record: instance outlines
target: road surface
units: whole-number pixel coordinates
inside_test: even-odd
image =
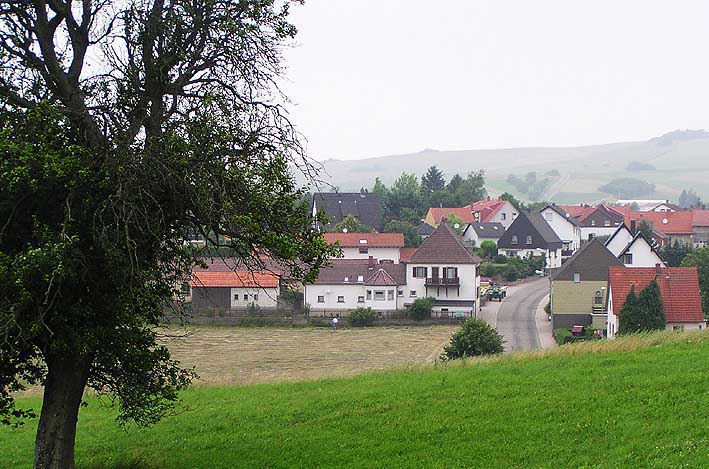
[[[537,314],[537,308],[541,300],[549,294],[549,278],[542,278],[518,286],[510,287],[507,298],[499,305],[496,317],[496,327],[499,333],[505,338],[505,351],[521,351],[541,348],[545,345],[541,343],[540,334],[535,318]]]

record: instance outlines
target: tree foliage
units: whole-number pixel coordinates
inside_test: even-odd
[[[608,183],[599,187],[599,191],[610,194],[620,199],[626,198],[649,197],[653,195],[655,190],[655,185],[639,179],[625,177],[627,178],[618,178],[614,179]]]
[[[641,330],[641,321],[639,307],[639,301],[633,285],[626,298],[626,300],[619,314],[619,323],[618,334],[625,334],[637,332]]]
[[[415,300],[413,304],[409,305],[407,312],[408,317],[418,321],[427,319],[431,319],[432,307],[434,302],[434,298],[427,297],[425,298],[419,298]]]
[[[491,326],[483,320],[475,318],[469,318],[464,323],[460,330],[454,333],[449,344],[445,346],[440,359],[446,360],[457,359],[474,356],[498,354],[504,351],[504,344],[502,336]]]
[[[701,293],[703,310],[705,317],[709,317],[709,247],[705,247],[696,250],[686,255],[682,261],[682,267],[697,267],[699,280],[699,285]]]
[[[644,331],[661,330],[665,328],[666,324],[659,286],[654,279],[641,292],[637,297],[633,286],[627,297],[624,305],[619,314],[619,334],[626,334]]]
[[[349,233],[365,233],[374,232],[373,228],[361,222],[358,218],[351,214],[349,214],[344,218],[340,222],[333,226],[332,232]]]
[[[434,192],[444,190],[445,186],[445,180],[441,171],[434,165],[428,168],[427,172],[422,176],[421,181],[422,190],[424,194],[430,194]]]
[[[498,251],[497,246],[495,242],[490,240],[483,240],[479,247],[479,251],[481,255],[484,259],[491,260],[497,255]]]
[[[418,247],[422,241],[421,237],[417,232],[415,226],[408,222],[404,221],[392,220],[385,225],[384,232],[391,233],[401,233],[404,235],[405,247],[410,248]]]
[[[158,324],[196,259],[184,241],[190,233],[201,232],[210,247],[223,247],[242,260],[243,269],[264,269],[264,255],[279,262],[295,278],[312,279],[329,256],[336,252],[313,230],[304,196],[287,169],[292,165],[313,176],[294,130],[285,116],[275,84],[281,69],[280,48],[296,34],[288,19],[288,4],[269,0],[169,2],[165,1],[85,2],[31,0],[0,3],[0,180],[0,387],[0,413],[21,418],[10,393],[28,384],[44,383],[44,396],[36,442],[36,464],[40,467],[72,467],[76,417],[85,386],[114,396],[120,420],[150,425],[170,410],[193,375],[170,358],[167,348],[158,342]],[[89,57],[101,66],[89,68],[85,58]]]

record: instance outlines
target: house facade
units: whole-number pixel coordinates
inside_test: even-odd
[[[344,259],[357,259],[366,260],[372,257],[382,261],[389,260],[395,263],[400,263],[400,251],[404,246],[404,237],[402,233],[324,233],[324,238],[326,242],[336,245],[341,249]]]
[[[639,228],[641,223],[644,221],[650,224],[660,241],[670,245],[676,242],[690,246],[694,245],[693,233],[694,217],[693,211],[664,212],[639,212],[627,211],[625,214],[625,223],[632,228],[634,226]],[[653,233],[653,237],[657,236]]]
[[[619,314],[632,287],[637,295],[652,281],[656,280],[658,284],[666,321],[666,330],[678,330],[701,329],[705,327],[703,316],[697,268],[693,267],[665,267],[658,266],[647,268],[609,267],[607,322],[607,338],[615,338],[619,328]]]
[[[280,290],[278,277],[272,273],[262,272],[207,271],[194,271],[190,282],[192,309],[195,313],[234,311],[246,310],[252,306],[261,309],[272,310],[277,308]]]
[[[560,207],[552,204],[547,206],[540,211],[543,218],[561,240],[563,244],[562,253],[563,257],[569,257],[580,247],[581,235],[581,223]]]
[[[561,266],[563,244],[561,240],[543,218],[539,212],[521,212],[503,235],[498,242],[498,252],[510,257],[546,256],[546,269],[554,269]]]
[[[509,201],[501,199],[492,199],[488,198],[462,207],[450,208],[429,208],[424,221],[428,224],[435,227],[439,224],[442,219],[446,219],[452,215],[462,220],[465,225],[477,222],[490,222],[501,223],[507,229],[512,223],[517,216],[518,212],[515,208]]]
[[[595,328],[605,328],[607,319],[606,308],[607,296],[608,268],[614,266],[623,266],[616,256],[611,252],[596,238],[586,243],[554,273],[550,277],[550,300],[552,315],[552,326],[553,330],[560,328],[570,328],[575,325],[593,326]]]
[[[611,236],[624,219],[623,214],[618,211],[603,204],[596,206],[585,205],[571,206],[558,206],[563,210],[568,213],[580,223],[580,233],[582,241],[597,237]]]
[[[504,224],[497,222],[476,222],[468,224],[463,234],[463,238],[467,241],[473,243],[476,247],[480,246],[482,242],[488,240],[497,243],[504,233],[505,229]]]
[[[692,211],[692,240],[695,248],[699,248],[709,246],[709,210],[701,210],[697,209]]]
[[[630,242],[621,252],[618,257],[626,267],[653,267],[657,265],[666,266],[664,261],[654,247],[645,237],[642,232],[638,232]]]

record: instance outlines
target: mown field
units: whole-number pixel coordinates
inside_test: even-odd
[[[80,467],[144,467],[159,468],[210,467],[707,467],[709,456],[709,334],[703,333],[671,333],[560,347],[552,350],[521,353],[445,366],[439,364],[413,369],[371,373],[349,378],[238,387],[198,387],[185,394],[182,412],[149,429],[120,429],[113,420],[114,413],[89,397],[89,406],[81,411],[77,441],[77,461]],[[33,423],[19,430],[0,428],[0,467],[29,467],[32,461]],[[39,405],[38,398],[25,398],[23,405]]]

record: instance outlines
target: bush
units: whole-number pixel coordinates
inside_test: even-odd
[[[350,322],[352,326],[357,327],[363,327],[368,326],[372,324],[375,318],[376,314],[370,307],[362,307],[355,309],[350,312]]]
[[[551,305],[549,301],[545,306],[544,309],[545,313],[548,315],[552,313],[551,309]]]
[[[558,345],[562,345],[566,343],[572,336],[572,334],[570,330],[565,328],[555,329],[554,334],[555,338]]]
[[[506,264],[508,261],[508,257],[503,254],[497,254],[494,258],[494,262],[497,264]]]
[[[419,321],[419,320],[430,319],[433,305],[434,299],[429,297],[430,298],[420,298],[414,301],[414,303],[408,307],[408,313],[409,318]]]
[[[496,329],[491,326],[484,321],[476,318],[471,318],[466,320],[461,329],[452,335],[450,344],[445,346],[441,359],[448,360],[468,357],[473,356],[497,354],[504,351],[503,341],[502,336],[497,333]]]

